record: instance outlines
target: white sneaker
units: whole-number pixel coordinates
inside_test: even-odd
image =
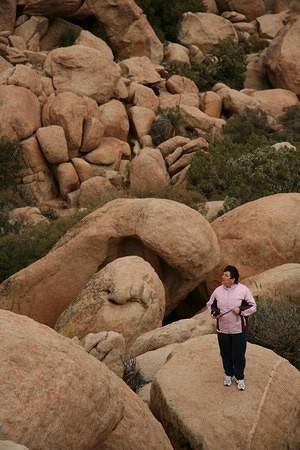
[[[236,380],[237,382],[237,386],[238,390],[245,390],[245,386],[246,388],[245,383],[243,379],[241,380]]]
[[[224,379],[224,386],[230,386],[232,383],[232,378],[233,377],[229,376],[226,375]]]

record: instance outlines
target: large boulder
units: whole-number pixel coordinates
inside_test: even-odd
[[[25,173],[22,177],[22,184],[18,186],[23,196],[29,204],[33,205],[41,203],[45,201],[53,199],[57,196],[57,191],[54,178],[42,153],[36,136],[31,136],[31,137],[22,141],[21,146],[21,152],[25,167]]]
[[[115,392],[118,388],[108,369],[86,353],[80,346],[60,336],[52,330],[25,317],[1,310],[0,314],[1,358],[0,375],[1,407],[0,411],[1,435],[8,439],[14,440],[31,448],[42,449],[93,449],[107,438],[122,417],[123,407],[120,397]]]
[[[1,0],[0,7],[0,32],[9,30],[8,31],[12,32],[14,29],[15,22],[16,18],[17,0]]]
[[[207,448],[214,450],[248,449],[252,450],[275,449],[281,450],[288,448],[295,450],[300,447],[300,429],[299,425],[300,403],[300,372],[286,360],[269,350],[252,344],[248,344],[246,378],[246,390],[242,393],[233,385],[226,389],[223,385],[223,373],[216,336],[210,335],[190,340],[176,348],[172,357],[157,373],[152,383],[150,406],[155,415],[162,423],[174,447],[182,449],[191,448],[196,449]]]
[[[124,403],[124,414],[122,419],[106,441],[97,450],[170,450],[174,450],[160,423],[156,421],[149,409],[140,398],[128,389],[124,389],[122,395]]]
[[[32,135],[41,125],[41,111],[40,104],[37,97],[28,89],[21,87],[10,85],[12,86],[0,86],[0,136],[5,136],[14,140],[23,139]]]
[[[30,15],[34,16],[35,15],[40,16],[44,15],[45,16],[58,16],[69,15],[73,13],[78,10],[81,6],[83,2],[82,0],[65,0],[62,2],[59,0],[25,0],[25,3],[24,13]],[[24,0],[23,0],[23,4],[24,4]]]
[[[288,263],[270,269],[258,274],[242,280],[244,285],[248,286],[254,296],[258,298],[270,300],[288,300],[292,299],[300,303],[300,263]]]
[[[208,311],[203,311],[189,319],[183,319],[153,330],[149,331],[138,337],[130,347],[130,354],[135,357],[143,354],[152,352],[158,349],[175,344],[179,344],[184,342],[191,338],[213,333],[214,333],[216,329],[214,320],[209,315]]]
[[[286,26],[280,34],[273,41],[265,53],[264,63],[265,63],[269,80],[273,87],[287,89],[292,91],[299,96],[300,92],[300,47],[298,44],[298,38],[300,31],[300,16],[290,26]]]
[[[126,109],[123,103],[114,99],[110,101],[99,107],[100,114],[99,114],[101,122],[104,127],[104,136],[114,137],[122,140],[127,141],[128,134],[129,130],[129,122]]]
[[[209,13],[194,13],[188,12],[183,14],[183,17],[180,26],[179,35],[179,39],[181,43],[187,46],[195,45],[196,46],[205,53],[208,53],[220,40],[229,39],[236,41],[238,40],[236,30],[230,21],[220,16]]]
[[[219,245],[210,225],[199,213],[184,205],[173,201],[160,199],[119,199],[111,202],[87,216],[64,236],[47,255],[3,282],[0,287],[0,307],[24,314],[50,325],[54,325],[58,317],[76,297],[91,277],[109,262],[121,256],[138,255],[150,262],[162,281],[166,292],[166,312],[168,313],[197,286],[216,265],[219,259]]]
[[[90,32],[86,30],[81,30],[81,31],[78,37],[75,42],[75,44],[85,46],[96,49],[97,50],[103,55],[109,59],[113,60],[114,58],[112,51],[105,41],[96,36]]]
[[[59,335],[52,330],[25,317],[5,311],[0,311],[1,364],[0,369],[1,382],[0,386],[1,402],[0,416],[1,424],[1,437],[12,440],[36,450],[83,450],[121,449],[115,443],[117,438],[122,438],[132,444],[128,448],[133,450],[146,449],[155,449],[171,450],[172,448],[161,426],[153,417],[148,409],[124,383],[95,358],[87,354],[80,345]],[[131,432],[133,418],[138,426],[138,435]]]
[[[60,316],[55,327],[57,331],[66,336],[71,337],[77,336],[81,338],[90,333],[96,333],[107,330],[117,332],[123,335],[127,344],[131,343],[139,336],[145,332],[161,326],[165,308],[165,295],[164,288],[158,276],[149,263],[136,256],[129,256],[114,260],[95,275],[82,290],[77,298]]]
[[[295,93],[285,89],[267,89],[254,91],[250,90],[248,94],[250,97],[258,102],[258,107],[264,111],[273,118],[277,119],[283,114],[285,109],[290,107],[299,105],[299,101]]]
[[[266,10],[264,0],[251,0],[251,3],[247,0],[228,0],[229,9],[240,13],[245,15],[248,20],[249,21],[253,20],[265,14]]]
[[[170,185],[170,180],[163,157],[159,149],[148,148],[144,148],[133,160],[130,165],[130,184],[132,189],[141,191],[149,189],[160,189]]]
[[[300,206],[300,193],[287,193],[269,196],[247,203],[232,210],[212,222],[212,227],[217,234],[221,250],[221,258],[220,263],[207,278],[209,289],[213,290],[220,282],[220,276],[226,264],[233,264],[239,268],[241,279],[255,275],[277,266],[287,263],[300,263],[300,226],[299,222]]]
[[[99,21],[104,27],[110,43],[116,55],[122,58],[134,56],[146,56],[156,63],[160,63],[163,58],[163,45],[158,38],[141,10],[137,5],[134,0],[116,0],[112,2],[109,0],[104,0],[100,2],[97,0],[86,0],[87,5]]]
[[[87,128],[90,130],[94,122],[90,123],[92,118],[99,119],[99,112],[96,101],[86,96],[81,96],[71,92],[64,92],[57,95],[52,94],[44,105],[42,113],[43,126],[46,127],[52,125],[56,125],[61,126],[64,130],[68,146],[69,154],[71,158],[79,155],[79,150],[82,146],[87,144]],[[96,133],[99,141],[103,135],[103,127],[97,121],[98,125],[94,125],[100,133]],[[92,136],[96,136],[94,132]]]
[[[50,51],[45,62],[45,72],[52,77],[55,89],[59,92],[70,91],[81,95],[85,95],[94,99],[100,104],[106,103],[112,96],[120,77],[120,68],[111,59],[107,57],[106,52],[102,53],[98,50],[81,45],[75,45],[68,47],[60,48]]]

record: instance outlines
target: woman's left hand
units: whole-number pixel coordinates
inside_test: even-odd
[[[240,307],[236,307],[232,309],[233,313],[237,315],[240,315]]]

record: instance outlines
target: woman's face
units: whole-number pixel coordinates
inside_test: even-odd
[[[225,271],[222,276],[222,284],[226,287],[231,287],[234,283],[234,279],[231,278],[231,275],[229,271]]]

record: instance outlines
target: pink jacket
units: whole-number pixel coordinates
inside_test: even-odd
[[[226,334],[235,334],[240,333],[246,329],[246,317],[256,312],[256,303],[249,289],[245,285],[238,283],[239,284],[234,284],[229,288],[222,285],[216,288],[212,294],[207,304],[210,314],[216,307],[220,310],[217,322],[217,331]],[[237,315],[230,310],[236,307],[240,307],[240,315]]]

